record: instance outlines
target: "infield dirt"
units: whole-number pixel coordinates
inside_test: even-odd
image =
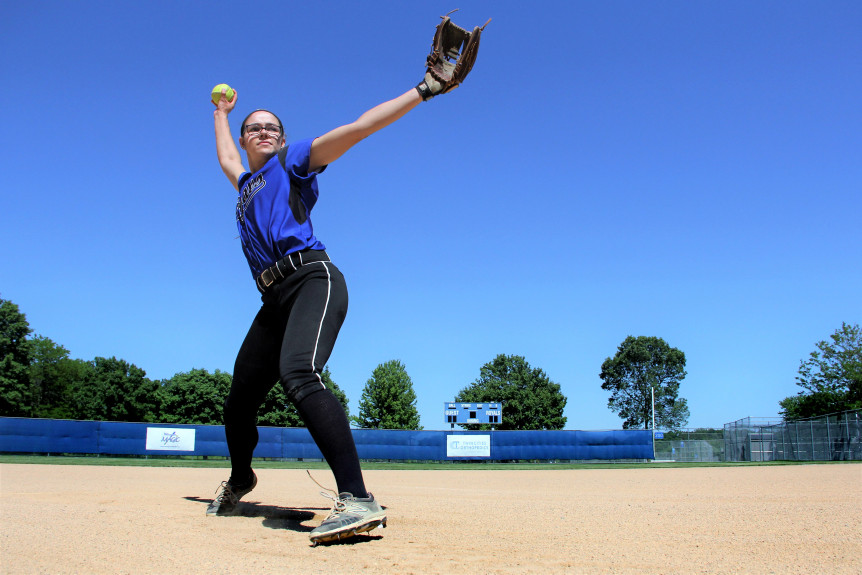
[[[862,574],[862,464],[745,467],[608,469],[365,471],[366,483],[388,511],[389,526],[340,544],[310,546],[307,533],[327,515],[330,507],[303,470],[260,469],[258,487],[243,500],[238,517],[207,517],[204,512],[228,470],[217,469],[0,464],[0,567],[5,574],[66,573],[98,574],[297,573],[346,574],[359,573],[558,573],[619,574],[649,573]],[[332,483],[329,471],[316,471],[317,480]]]

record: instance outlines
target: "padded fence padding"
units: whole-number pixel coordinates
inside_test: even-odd
[[[445,458],[445,438],[440,432],[430,431],[384,430],[360,429],[353,432],[354,438],[360,458],[365,459],[427,460],[440,460]]]
[[[213,426],[195,425],[196,431],[194,455],[209,456],[220,456],[227,457],[229,454],[225,438],[224,426]],[[166,428],[170,425],[164,425]]]
[[[29,419],[23,418],[0,418],[0,452],[49,453],[82,453],[99,454],[99,422],[85,421]]]
[[[282,432],[283,442],[283,448],[281,457],[289,459],[323,459],[322,454],[314,442],[309,431],[305,428],[271,428]],[[258,456],[257,449],[254,456]]]
[[[99,454],[120,455],[124,454],[143,455],[148,452],[145,448],[146,438],[146,426],[134,423],[116,422],[97,422],[99,429]]]
[[[448,460],[446,437],[450,435],[483,435],[491,438],[490,457],[475,457],[487,460],[589,460],[654,459],[652,434],[649,430],[574,431],[421,431],[356,429],[353,433],[360,459],[409,460]],[[223,426],[183,425],[10,418],[0,418],[0,452],[15,453],[72,453],[122,455],[168,454],[206,456],[228,456]],[[322,455],[306,428],[259,427],[259,443],[253,455],[258,458],[287,459],[322,459]],[[146,432],[147,428],[195,428],[195,450],[189,452],[146,450]]]
[[[493,433],[491,445],[491,459],[502,460],[537,459],[543,460],[642,459],[653,459],[653,447],[651,430],[577,431],[562,430],[550,432],[544,431],[506,431]]]

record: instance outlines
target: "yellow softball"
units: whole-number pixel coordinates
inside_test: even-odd
[[[229,85],[225,84],[218,84],[212,89],[211,98],[212,102],[217,105],[222,96],[222,91],[225,90],[225,95],[228,101],[233,100],[235,93],[233,89]]]

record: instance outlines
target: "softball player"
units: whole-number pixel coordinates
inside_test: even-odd
[[[348,307],[348,295],[343,275],[328,257],[323,243],[315,237],[310,216],[318,198],[317,176],[355,144],[403,116],[423,100],[416,88],[373,108],[351,123],[337,128],[317,138],[286,143],[281,119],[267,110],[255,110],[242,122],[239,144],[246,154],[250,169],[246,169],[231,135],[228,118],[239,97],[228,100],[224,90],[214,113],[217,154],[222,169],[238,193],[236,216],[242,247],[263,301],[236,358],[232,384],[224,408],[225,431],[232,465],[230,478],[221,484],[218,495],[206,511],[208,515],[232,514],[240,498],[254,489],[258,480],[251,467],[252,455],[258,441],[257,412],[271,388],[280,381],[334,474],[338,490],[331,515],[309,534],[313,543],[346,537],[386,525],[386,513],[365,486],[357,452],[343,406],[323,383],[320,375],[329,358]]]

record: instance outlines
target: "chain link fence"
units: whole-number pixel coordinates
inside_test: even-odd
[[[778,460],[801,461],[862,461],[862,410],[853,410],[810,419],[790,421],[746,418],[724,425],[725,461],[767,461]]]
[[[700,428],[698,429],[684,429],[671,431],[657,432],[654,444],[656,461],[696,462],[715,462],[724,461],[725,442],[723,429]]]

